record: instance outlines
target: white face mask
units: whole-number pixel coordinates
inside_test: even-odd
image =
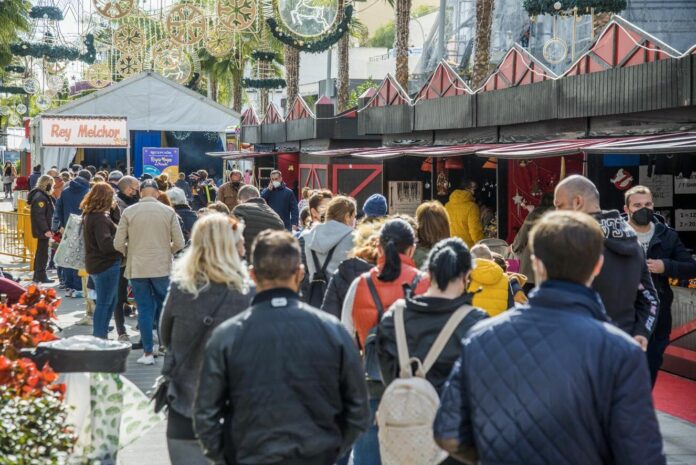
[[[281,186],[281,182],[279,181],[273,181],[273,183],[272,183],[274,188],[279,188]]]

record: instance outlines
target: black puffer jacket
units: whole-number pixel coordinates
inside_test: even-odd
[[[198,218],[196,213],[189,206],[184,204],[185,205],[177,205],[173,207],[175,211],[181,220],[180,224],[182,228],[182,232],[185,240],[187,242],[190,240],[193,227]]]
[[[270,208],[262,198],[254,198],[236,206],[232,212],[236,217],[245,222],[245,228],[243,234],[245,241],[246,256],[248,261],[250,261],[252,243],[259,233],[267,229],[278,230],[285,230],[285,225],[277,213]]]
[[[615,324],[630,335],[642,335],[649,339],[656,326],[659,300],[646,263],[644,251],[638,242],[636,233],[624,220],[617,210],[601,212],[593,215],[600,225],[605,235],[604,254],[604,262],[601,272],[593,281],[593,289],[599,293],[607,313]]]
[[[28,195],[27,202],[30,206],[30,212],[32,235],[35,238],[46,239],[45,233],[51,231],[52,219],[54,211],[54,198],[45,192],[38,189],[33,189]]]
[[[215,462],[255,464],[331,465],[369,425],[369,409],[362,362],[351,337],[337,319],[300,302],[297,294],[287,289],[274,289],[259,293],[254,299],[250,309],[224,323],[214,331],[206,348],[194,410],[194,427],[206,455]],[[219,421],[225,417],[224,427]]]
[[[629,336],[606,322],[606,315],[597,294],[586,287],[567,282],[546,281],[531,294],[528,304],[477,324],[463,342],[462,354],[455,366],[441,396],[441,406],[434,424],[435,438],[457,440],[461,450],[477,449],[481,465],[525,465],[548,464],[581,465],[665,465],[663,445],[654,409],[645,354]]]
[[[464,305],[471,305],[471,294],[467,294],[455,300],[421,296],[398,301],[392,306],[405,306],[404,317],[405,330],[410,357],[415,357],[423,362],[433,343],[454,312]],[[473,309],[462,321],[434,364],[426,375],[427,380],[440,392],[461,352],[461,342],[471,328],[478,322],[488,317],[487,313],[479,309]],[[388,386],[399,375],[399,368],[393,310],[389,310],[383,317],[377,331],[377,347],[383,383]]]
[[[371,264],[366,261],[359,258],[350,258],[342,261],[338,268],[329,281],[321,308],[323,310],[335,316],[340,319],[342,310],[343,302],[353,281],[361,275],[374,267],[374,264]]]

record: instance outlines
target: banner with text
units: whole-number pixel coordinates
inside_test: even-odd
[[[100,148],[129,148],[129,141],[126,117],[72,116],[51,116],[41,116],[41,145],[48,147]]]
[[[178,175],[179,167],[179,148],[161,148],[145,147],[143,150],[143,173],[154,176],[158,176],[163,173],[168,173],[170,181],[175,182]]]

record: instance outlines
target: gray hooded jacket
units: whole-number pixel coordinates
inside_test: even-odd
[[[324,264],[330,251],[334,246],[336,247],[327,268],[327,276],[331,276],[338,268],[339,264],[347,258],[348,254],[353,247],[353,229],[345,224],[334,220],[330,220],[327,222],[316,226],[310,230],[302,234],[304,244],[307,263],[307,274],[310,280],[313,275],[317,270],[312,255],[312,250],[316,253],[320,268]]]

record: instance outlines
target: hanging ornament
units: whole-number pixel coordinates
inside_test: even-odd
[[[44,94],[40,94],[35,96],[35,102],[36,106],[41,110],[44,111],[50,108],[52,102],[52,98]]]
[[[517,209],[517,213],[519,216],[522,203],[523,205],[524,199],[520,194],[518,190],[516,190],[516,194],[512,198],[514,205],[516,205]]]
[[[544,44],[543,51],[543,55],[547,62],[554,64],[562,63],[568,57],[568,44],[559,36],[557,23],[558,19],[558,15],[554,15],[553,20],[553,36]]]
[[[436,183],[437,191],[437,195],[443,197],[448,195],[448,190],[449,184],[446,172],[444,170],[440,170],[437,177]]]
[[[31,77],[26,79],[23,82],[23,87],[24,91],[28,94],[34,94],[40,90],[40,84],[38,80],[35,78]]]
[[[626,170],[620,168],[615,175],[610,181],[618,190],[623,191],[627,190],[632,186],[633,182],[633,176]]]
[[[204,38],[206,22],[203,12],[196,6],[189,4],[181,4],[174,6],[166,18],[166,30],[173,42],[183,45],[191,45],[196,44]]]
[[[300,37],[305,37],[310,38],[319,36],[329,31],[334,25],[338,17],[339,5],[338,0],[329,1],[319,0],[279,0],[275,2],[277,11],[276,17],[280,20],[286,29]]]
[[[142,67],[142,60],[138,55],[124,54],[116,61],[116,71],[121,77],[126,78],[141,72],[143,68]]]
[[[90,66],[85,72],[84,77],[92,87],[98,89],[103,88],[109,85],[112,81],[112,77],[110,67],[105,63],[100,63]]]
[[[173,48],[162,52],[154,59],[154,70],[159,74],[180,84],[187,84],[193,75],[193,65],[189,54],[178,48]]]
[[[64,80],[62,76],[50,76],[47,81],[47,85],[48,89],[52,90],[57,92],[63,89],[64,85]]]
[[[20,103],[15,106],[15,112],[16,110],[17,114],[22,115],[26,113],[27,112],[27,108],[24,104]]]
[[[233,49],[233,42],[231,39],[229,32],[219,28],[214,28],[207,36],[205,42],[205,48],[212,57],[221,58],[231,53]]]
[[[94,6],[99,14],[108,19],[118,19],[123,17],[130,13],[134,6],[135,0],[92,0]]]
[[[216,10],[221,24],[233,32],[239,32],[250,28],[254,23],[257,17],[257,5],[255,0],[218,0]]]
[[[11,110],[11,109],[9,106],[5,105],[1,106],[0,107],[0,116],[5,116],[10,114]]]
[[[45,72],[51,75],[55,75],[60,74],[65,70],[67,66],[67,62],[63,61],[52,61],[44,60],[43,64],[43,68]]]
[[[129,24],[122,24],[113,32],[113,44],[118,50],[123,52],[136,51],[141,49],[144,43],[145,39],[142,31],[138,28]]]
[[[20,116],[16,113],[12,113],[9,118],[8,123],[12,126],[19,126],[22,124],[22,120]]]

